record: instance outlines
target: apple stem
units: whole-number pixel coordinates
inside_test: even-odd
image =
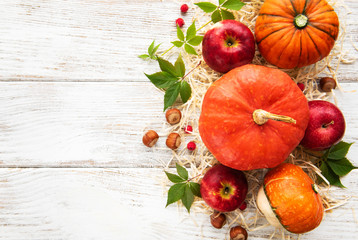
[[[334,124],[334,123],[333,119],[330,123],[324,124],[321,126],[324,128],[326,128],[330,125]]]
[[[290,117],[286,116],[279,115],[273,114],[261,109],[256,109],[253,113],[253,119],[256,124],[261,125],[265,124],[269,119],[277,121],[282,121],[288,123],[292,123],[296,124],[296,120]]]

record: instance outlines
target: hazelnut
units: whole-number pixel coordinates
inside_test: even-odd
[[[212,226],[218,229],[221,229],[226,222],[226,215],[220,212],[216,211],[214,213],[210,215],[210,219]]]
[[[179,123],[181,119],[181,114],[180,110],[179,110],[175,108],[171,109],[169,109],[166,113],[166,119],[169,124],[173,125]]]
[[[173,150],[177,149],[180,146],[181,142],[181,138],[179,134],[177,133],[170,133],[167,138],[166,143],[167,147]]]
[[[329,77],[324,77],[320,79],[320,89],[321,87],[322,91],[327,92],[331,92],[331,90],[336,88],[336,82],[333,78]]]
[[[247,231],[243,228],[240,226],[235,226],[230,229],[230,239],[233,240],[247,240],[248,236]]]
[[[150,130],[148,131],[144,134],[144,135],[142,139],[144,145],[148,147],[152,147],[157,141],[159,137],[159,136],[154,130]]]

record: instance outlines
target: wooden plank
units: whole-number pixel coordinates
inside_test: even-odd
[[[172,153],[165,145],[165,132],[161,128],[167,127],[163,110],[163,94],[149,83],[101,83],[97,82],[83,83],[19,82],[1,82],[0,87],[0,166],[5,167],[100,167],[145,167],[160,166],[171,159]],[[337,93],[338,105],[342,110],[347,121],[346,141],[357,141],[358,125],[356,107],[358,103],[357,93]],[[143,130],[153,128],[162,135],[156,148],[147,148],[141,142]],[[345,83],[341,85],[345,91],[358,90],[358,83]],[[358,155],[358,145],[354,144],[350,152],[352,158]]]
[[[154,239],[158,240],[163,239],[225,239],[230,228],[226,225],[220,231],[210,226],[208,215],[193,212],[189,215],[183,208],[178,209],[175,204],[165,208],[166,197],[165,195],[166,187],[162,186],[161,181],[165,178],[162,169],[8,169],[2,168],[0,172],[0,239],[13,240],[24,239],[31,240],[50,239]],[[330,213],[326,214],[322,224],[315,230],[309,233],[301,235],[300,239],[325,239],[329,240],[342,239],[355,239],[358,230],[356,220],[354,216],[358,202],[357,198],[352,198],[348,203]],[[249,233],[249,239],[258,240],[268,239],[270,235],[274,230],[271,226],[262,230]],[[343,191],[338,191],[337,195],[353,194],[357,196],[358,190],[353,187]],[[249,206],[245,213],[253,212],[253,207]],[[261,225],[266,224],[263,219]],[[275,239],[281,239],[279,235]]]
[[[2,11],[0,18],[2,25],[0,29],[0,81],[16,80],[45,81],[148,81],[142,72],[154,72],[157,67],[157,63],[140,60],[137,56],[144,53],[153,39],[163,44],[160,49],[165,50],[176,37],[174,22],[178,17],[183,17],[187,23],[191,22],[193,15],[193,9],[185,16],[180,14],[179,9],[180,3],[173,0],[163,2],[158,0],[115,1],[85,0],[54,0],[50,1],[40,0],[2,0],[0,4]],[[344,50],[350,58],[357,56],[357,51],[352,44],[358,42],[358,29],[354,15],[358,8],[357,0],[346,0],[346,5],[350,7],[352,13],[347,17],[346,38],[344,45]],[[356,61],[353,65],[341,64],[339,73],[342,81],[355,81],[358,76],[356,70],[358,65]],[[346,12],[342,12],[342,16],[346,16]]]

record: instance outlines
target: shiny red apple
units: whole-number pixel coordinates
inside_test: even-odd
[[[202,44],[202,54],[205,61],[209,67],[218,72],[225,73],[232,69],[252,62],[255,52],[255,42],[253,34],[249,28],[240,22],[233,20],[224,20],[217,23],[209,30],[205,33]]]
[[[326,149],[339,142],[342,138],[345,132],[345,121],[344,117],[342,113],[337,106],[327,101],[319,100],[308,101],[309,109],[309,122],[304,137],[301,142],[302,146],[308,149],[320,151]]]
[[[229,212],[234,210],[241,206],[245,199],[247,194],[248,189],[248,185],[247,180],[243,172],[238,170],[233,169],[225,166],[221,164],[218,164],[209,169],[204,176],[201,182],[200,189],[201,195],[204,201],[211,207],[215,210],[222,212]]]

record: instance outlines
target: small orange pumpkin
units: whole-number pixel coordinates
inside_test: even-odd
[[[248,170],[262,168],[272,168],[283,162],[300,142],[304,135],[309,119],[309,110],[307,100],[302,92],[286,73],[281,70],[250,64],[233,69],[211,85],[207,91],[203,100],[201,114],[199,120],[199,131],[203,142],[216,159],[224,165],[239,170]]]
[[[267,173],[264,179],[264,184],[263,189],[271,207],[281,225],[287,230],[294,233],[304,233],[312,230],[319,225],[323,217],[324,209],[321,198],[317,191],[314,183],[310,177],[298,166],[288,163],[283,163],[278,166]],[[261,211],[260,204],[258,201],[258,205]]]
[[[255,35],[259,50],[264,58],[269,62],[281,68],[293,68],[306,66],[315,63],[328,55],[333,47],[339,31],[339,21],[337,15],[332,7],[324,0],[266,0],[262,6],[256,21],[255,30]]]

